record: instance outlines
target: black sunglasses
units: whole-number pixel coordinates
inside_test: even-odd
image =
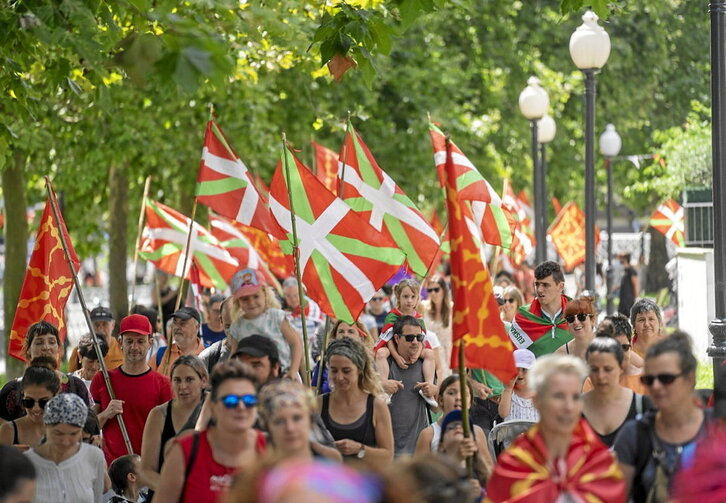
[[[426,289],[427,293],[437,293],[441,291],[441,288],[439,287],[431,287],[433,288],[428,288]]]
[[[243,403],[246,408],[251,408],[257,405],[258,401],[257,396],[253,394],[238,395],[232,394],[228,394],[221,398],[220,400],[227,409],[234,409],[238,407],[240,403]]]
[[[504,302],[514,303],[517,301],[513,298],[506,298],[502,300],[506,301]]]
[[[624,352],[626,352],[630,350],[632,346],[630,345],[632,344],[621,344],[621,347]]]
[[[673,383],[677,378],[683,375],[683,373],[676,374],[672,374],[662,373],[664,374],[652,375],[641,375],[640,380],[644,385],[649,387],[653,385],[656,380],[660,381],[664,385],[669,385]]]
[[[27,409],[32,409],[36,403],[36,399],[32,398],[22,398],[21,401],[22,406]],[[45,398],[37,399],[37,403],[40,409],[44,409],[47,404],[51,399]]]
[[[407,342],[413,342],[414,339],[418,341],[419,342],[423,341],[425,335],[421,334],[417,334],[419,335],[405,335],[403,336]]]
[[[588,314],[580,313],[576,315],[569,315],[565,317],[566,321],[571,324],[575,322],[576,317],[578,321],[583,322],[591,315]]]

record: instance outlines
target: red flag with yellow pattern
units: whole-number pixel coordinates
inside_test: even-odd
[[[338,154],[332,150],[313,141],[311,142],[314,152],[316,176],[332,193],[337,194],[338,184]]]
[[[22,361],[26,361],[23,346],[27,330],[32,324],[41,321],[46,321],[58,327],[61,342],[66,336],[66,325],[64,315],[64,308],[74,284],[63,250],[60,232],[62,232],[68,246],[75,273],[79,270],[80,264],[67,233],[62,217],[59,212],[60,222],[56,223],[54,218],[50,199],[48,199],[41,219],[32,254],[27,269],[17,306],[10,334],[8,354]]]
[[[467,367],[485,369],[491,372],[504,382],[509,382],[516,374],[512,353],[514,348],[510,339],[500,318],[498,304],[493,294],[493,286],[482,250],[482,241],[479,228],[474,222],[468,203],[459,199],[457,190],[455,166],[452,157],[452,143],[446,141],[446,188],[450,243],[450,253],[451,275],[454,311],[452,336],[454,343],[451,360],[452,369],[458,367],[459,345],[464,344],[465,363]]]
[[[566,269],[570,270],[585,260],[585,214],[574,201],[569,201],[562,209],[548,230],[548,234],[551,238],[552,242],[563,261]],[[599,229],[596,225],[595,230],[595,249],[597,249],[599,242]]]

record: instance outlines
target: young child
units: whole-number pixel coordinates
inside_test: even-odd
[[[419,294],[420,286],[418,282],[412,279],[404,279],[394,286],[394,292],[396,299],[396,307],[386,316],[383,328],[378,342],[374,348],[375,361],[376,367],[382,380],[388,379],[390,368],[387,359],[392,356],[397,365],[403,369],[408,368],[405,360],[397,351],[393,339],[393,326],[400,317],[408,315],[418,319],[423,331],[426,335],[424,347],[422,352],[424,381],[433,386],[436,366],[436,358],[432,346],[431,334],[427,334],[422,315],[417,312],[416,308],[420,300]],[[431,407],[439,407],[433,395],[426,395],[423,390],[418,390],[422,397]]]
[[[503,418],[503,422],[514,420],[526,420],[535,422],[539,421],[539,414],[533,403],[533,398],[534,394],[528,387],[528,374],[529,370],[535,361],[535,356],[529,349],[518,349],[513,352],[515,364],[519,373],[508,385],[502,393],[499,404],[499,415]]]
[[[140,469],[140,463],[141,459],[139,455],[133,454],[119,457],[112,462],[108,470],[109,477],[111,480],[113,490],[116,494],[108,501],[111,503],[137,503],[139,499],[140,488],[138,486],[138,478],[137,474]]]

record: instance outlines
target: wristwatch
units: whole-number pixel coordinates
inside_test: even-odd
[[[365,449],[365,445],[361,443],[361,445],[360,449],[356,455],[358,459],[362,459],[364,458],[366,453]]]

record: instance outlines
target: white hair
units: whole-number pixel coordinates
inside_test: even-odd
[[[556,374],[569,374],[577,376],[580,381],[584,381],[588,373],[587,365],[580,358],[570,355],[560,355],[550,354],[537,359],[528,374],[529,385],[538,397],[541,397],[547,389],[550,379]]]

